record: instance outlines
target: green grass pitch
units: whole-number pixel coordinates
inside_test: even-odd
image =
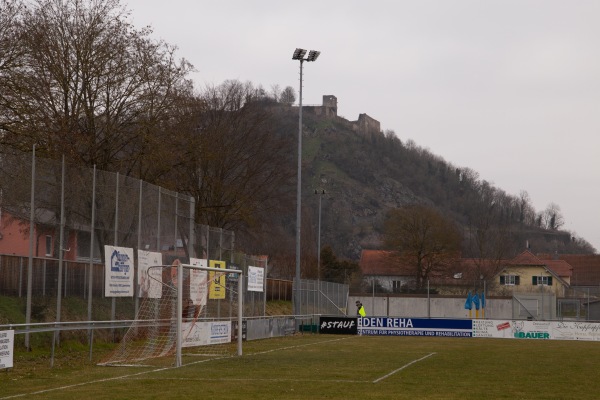
[[[54,368],[50,368],[48,356],[17,352],[14,369],[0,371],[0,399],[191,399],[489,399],[586,399],[600,396],[598,365],[600,358],[600,342],[458,338],[389,337],[304,334],[281,338],[244,342],[244,356],[215,359],[206,359],[183,355],[184,367],[172,368],[170,359],[161,367],[102,367],[89,360],[85,350],[63,343],[55,361]],[[93,358],[101,358],[102,352],[97,350]]]

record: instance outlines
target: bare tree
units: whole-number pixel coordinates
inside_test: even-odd
[[[561,212],[559,205],[554,203],[550,203],[547,207],[542,213],[542,221],[546,229],[553,230],[557,230],[564,225],[564,219]]]
[[[510,252],[511,232],[510,228],[512,221],[505,215],[511,207],[511,200],[501,191],[495,188],[486,181],[481,181],[477,187],[478,201],[474,202],[469,211],[467,229],[466,246],[469,256],[473,257],[477,270],[474,276],[478,278],[482,277],[486,279],[490,278],[499,270],[501,261]],[[490,264],[495,268],[489,268]]]
[[[447,219],[434,209],[423,205],[410,205],[399,209],[391,210],[385,223],[385,242],[388,247],[397,251],[402,260],[412,265],[414,269],[417,290],[422,290],[430,274],[447,266],[459,256],[461,236],[453,222]]]
[[[22,17],[25,7],[21,0],[0,0],[0,77],[4,76],[4,71],[14,68],[19,63],[22,58],[22,54],[23,50],[19,42],[19,37]]]
[[[127,20],[127,14],[117,0],[41,0],[30,9],[19,9],[23,23],[19,25],[19,61],[10,65],[3,73],[4,89],[0,99],[0,122],[3,132],[0,142],[5,148],[29,149],[36,143],[40,155],[58,159],[63,153],[71,163],[97,166],[102,169],[132,170],[156,143],[151,138],[170,117],[171,110],[177,107],[177,101],[183,92],[191,92],[191,85],[185,78],[191,67],[185,60],[176,61],[174,47],[149,39],[150,29],[136,30]]]
[[[178,156],[180,164],[174,172],[174,189],[192,195],[196,200],[196,210],[197,222],[227,229],[242,229],[256,226],[261,223],[259,216],[277,209],[288,202],[291,193],[287,190],[294,175],[289,156],[292,152],[293,136],[279,136],[275,134],[270,112],[262,103],[262,91],[255,89],[250,83],[243,84],[237,81],[228,81],[218,86],[206,88],[197,101],[194,110],[190,110],[187,128],[188,133],[181,145],[182,152]]]
[[[271,89],[270,96],[275,102],[279,102],[280,100],[282,91],[279,85],[277,84],[275,84],[271,86]]]
[[[289,105],[291,106],[296,100],[296,95],[295,91],[291,86],[287,86],[283,91],[280,96],[280,102],[284,104]]]
[[[19,0],[0,0],[0,89],[0,104],[5,103],[4,98],[11,85],[10,72],[20,66],[23,62],[24,50],[20,40],[23,14],[25,10],[24,4]],[[13,125],[15,121],[7,110],[0,108],[0,134],[2,134]]]
[[[519,195],[517,201],[517,205],[519,212],[519,225],[525,225],[530,226],[535,224],[535,210],[531,204],[529,195],[527,191],[522,190]]]

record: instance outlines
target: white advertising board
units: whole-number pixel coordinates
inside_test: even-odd
[[[14,349],[14,330],[6,330],[4,331],[0,331],[0,369],[11,368],[13,367]]]
[[[550,339],[555,340],[577,340],[596,341],[600,340],[600,323],[582,322],[552,321],[499,320],[473,320],[473,337],[506,338],[544,340]]]
[[[208,281],[208,271],[204,270],[190,269],[190,296],[194,305],[204,306],[207,304],[208,290],[207,279]],[[205,259],[190,258],[190,264],[194,266],[207,267],[209,262]]]
[[[138,284],[139,290],[138,297],[143,298],[161,298],[162,294],[162,268],[149,268],[153,266],[162,266],[162,254],[157,252],[153,252],[138,250]]]
[[[227,343],[231,342],[231,321],[210,321],[206,322],[184,322],[182,325],[182,332],[183,340],[182,347],[193,347]]]
[[[105,246],[105,297],[132,297],[134,292],[133,287],[134,263],[133,249],[113,246]]]
[[[550,329],[550,335],[552,339],[567,340],[575,340],[596,341],[600,340],[600,323],[582,322],[567,322],[559,321],[551,324]]]
[[[247,291],[264,292],[264,268],[251,266],[248,266],[248,286]]]

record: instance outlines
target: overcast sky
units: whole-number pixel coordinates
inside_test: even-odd
[[[131,18],[136,27],[152,25],[155,37],[177,46],[179,55],[192,63],[197,71],[193,76],[197,88],[219,84],[229,79],[251,82],[268,90],[274,85],[291,86],[298,92],[300,63],[291,59],[295,47],[322,51],[315,63],[304,63],[304,104],[321,104],[323,95],[335,95],[338,100],[338,114],[353,121],[363,112],[380,121],[383,130],[393,130],[403,142],[409,139],[456,166],[472,168],[485,180],[512,195],[527,191],[536,210],[542,212],[551,202],[559,205],[565,220],[564,228],[585,239],[600,250],[600,0],[392,0],[322,0],[318,1],[246,0],[195,1],[191,0],[121,0],[132,11]]]

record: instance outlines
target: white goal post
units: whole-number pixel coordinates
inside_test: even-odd
[[[208,271],[212,271],[219,274],[236,274],[238,277],[238,291],[237,330],[237,355],[242,356],[242,329],[243,307],[243,271],[239,270],[207,267],[190,265],[191,264],[179,264],[177,271],[177,328],[176,355],[176,366],[179,367],[182,365],[182,351],[183,337],[182,333],[183,321],[183,268],[195,269]]]
[[[178,367],[182,365],[182,356],[213,357],[242,356],[243,327],[243,288],[244,282],[242,270],[225,268],[225,262],[216,260],[198,260],[193,264],[184,264],[176,260],[170,265],[158,265],[150,266],[141,271],[139,296],[142,300],[135,319],[115,349],[98,365],[136,365],[165,362],[174,354],[176,359],[170,364]],[[182,354],[183,347],[187,351]]]

